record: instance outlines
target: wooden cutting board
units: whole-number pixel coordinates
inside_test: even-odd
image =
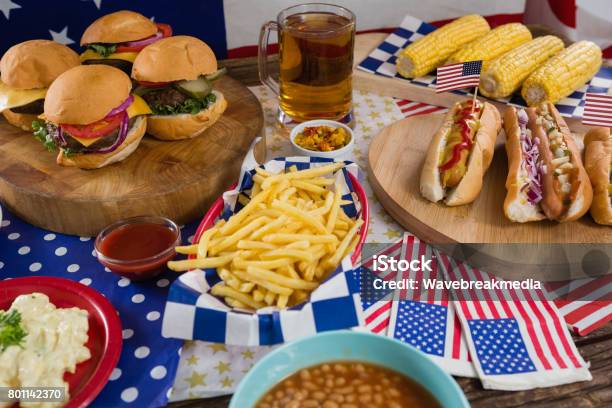
[[[34,225],[57,232],[87,236],[95,235],[108,224],[123,218],[149,214],[167,216],[181,225],[202,216],[213,201],[238,178],[241,163],[253,140],[262,131],[263,121],[262,109],[256,97],[239,82],[225,75],[214,85],[228,99],[228,108],[216,124],[195,139],[172,142],[159,141],[146,135],[136,151],[124,161],[101,169],[89,170],[58,166],[55,162],[56,153],[50,153],[28,133],[20,130],[0,119],[0,201],[12,212]],[[265,155],[265,143],[259,143],[258,147]]]
[[[485,177],[483,189],[473,204],[456,207],[448,207],[442,204],[432,203],[421,196],[419,189],[420,173],[430,141],[442,122],[445,114],[431,114],[410,117],[399,121],[382,130],[371,143],[369,153],[370,181],[375,192],[382,204],[398,223],[427,242],[494,243],[612,243],[612,228],[595,224],[588,214],[578,221],[560,224],[548,221],[521,224],[510,222],[503,214],[503,202],[506,194],[505,183],[508,170],[504,144],[505,136],[503,131],[499,133],[493,161]],[[582,150],[582,134],[575,133],[578,144]]]

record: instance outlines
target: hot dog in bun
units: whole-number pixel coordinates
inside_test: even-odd
[[[612,193],[612,174],[611,170],[612,160],[612,136],[609,128],[600,127],[596,127],[589,130],[584,139],[585,149],[585,167],[591,182],[593,189],[593,199],[590,210],[593,219],[598,223],[604,225],[612,225],[612,205],[611,201]]]
[[[506,135],[506,149],[508,157],[509,171],[506,183],[507,195],[504,204],[504,211],[507,218],[515,222],[526,222],[547,219],[563,222],[576,220],[587,212],[591,204],[593,193],[577,147],[567,125],[552,103],[544,103],[536,107],[518,109],[508,106],[504,116],[504,127]]]
[[[460,103],[456,103],[448,112],[441,127],[435,135],[430,145],[421,174],[420,185],[421,194],[430,201],[437,202],[444,199],[445,203],[450,206],[456,206],[470,203],[474,201],[482,189],[484,175],[492,161],[497,134],[501,128],[501,120],[499,112],[493,105],[476,100],[476,105],[472,108],[473,100],[467,100]]]

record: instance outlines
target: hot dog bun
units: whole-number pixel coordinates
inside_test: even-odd
[[[570,130],[565,121],[552,103],[547,103],[549,111],[552,115],[555,121],[559,127],[565,141],[571,153],[571,162],[578,167],[578,177],[580,181],[580,185],[576,194],[576,198],[571,204],[569,208],[558,220],[560,222],[574,221],[583,216],[589,209],[591,205],[593,196],[593,191],[587,174],[583,164],[579,150],[575,142]]]
[[[533,137],[538,140],[539,159],[541,163],[541,167],[545,169],[540,172],[542,191],[542,199],[538,204],[547,219],[563,222],[576,220],[586,213],[591,204],[592,198],[592,189],[582,162],[578,148],[566,123],[552,103],[544,103],[536,107],[525,108],[528,118],[527,127]],[[561,164],[572,163],[570,169],[575,169],[576,173],[571,180],[571,190],[561,191],[560,183],[561,175],[557,175],[557,166],[561,166],[557,161],[564,158],[563,153],[558,151],[565,145],[564,151],[568,159]],[[557,149],[554,153],[550,145],[553,138],[558,141],[551,144]],[[570,199],[569,204],[563,201]],[[546,128],[553,126],[552,130]]]
[[[448,112],[441,127],[434,136],[430,145],[421,174],[420,185],[421,194],[430,201],[437,202],[446,197],[445,203],[450,206],[456,206],[470,203],[475,200],[482,188],[484,175],[492,161],[497,134],[501,127],[501,118],[497,109],[489,103],[484,102],[480,119],[480,125],[474,137],[474,142],[468,159],[466,173],[454,189],[444,189],[441,180],[439,167],[440,157],[444,149],[447,137],[452,127],[454,115],[461,107],[460,103],[456,103]]]
[[[505,110],[503,124],[506,137],[505,147],[507,152],[509,172],[506,181],[507,194],[504,203],[504,212],[507,218],[512,221],[522,223],[541,220],[547,218],[538,205],[530,203],[520,191],[524,183],[521,176],[521,166],[524,159],[521,147],[520,133],[520,129],[518,121],[517,110],[510,106]]]
[[[596,127],[589,130],[584,139],[585,149],[585,169],[590,179],[593,189],[593,198],[590,210],[592,216],[595,222],[604,225],[612,225],[612,207],[610,201],[609,191],[610,177],[610,169],[612,153],[612,136],[609,128],[600,127]]]

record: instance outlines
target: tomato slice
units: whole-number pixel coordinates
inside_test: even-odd
[[[146,46],[131,46],[121,45],[117,45],[116,50],[117,53],[130,52],[138,52],[144,48]]]
[[[149,88],[161,88],[169,86],[172,82],[158,82],[142,81],[138,81],[138,84],[144,87]]]
[[[163,38],[164,38],[172,36],[173,30],[172,32],[172,27],[168,24],[160,23],[156,23],[157,26],[159,31],[161,31]]]
[[[138,52],[147,46],[159,40],[160,39],[146,44],[140,45],[132,45],[118,44],[115,52]],[[160,31],[163,36],[159,39],[169,37],[172,35],[172,29],[170,25],[161,23],[156,23],[157,28],[159,33]],[[140,40],[137,42],[144,41],[145,40]]]
[[[79,138],[89,139],[101,137],[108,134],[120,126],[122,119],[123,112],[118,114],[87,125],[75,125],[61,124],[61,129],[70,134]]]

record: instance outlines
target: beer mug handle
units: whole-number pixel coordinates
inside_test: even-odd
[[[275,21],[269,21],[262,26],[260,33],[259,40],[258,61],[259,77],[261,82],[269,88],[277,95],[279,95],[279,84],[268,74],[267,57],[267,53],[270,31],[275,29],[278,33],[279,27]]]

